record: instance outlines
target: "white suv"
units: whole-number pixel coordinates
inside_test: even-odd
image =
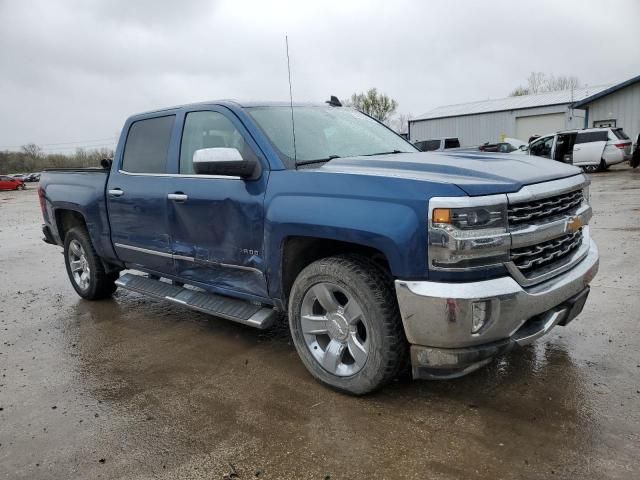
[[[632,142],[621,128],[592,128],[580,130],[569,130],[543,136],[532,141],[527,148],[528,154],[549,158],[582,167],[585,172],[593,172],[606,169],[612,165],[630,160],[632,155]]]

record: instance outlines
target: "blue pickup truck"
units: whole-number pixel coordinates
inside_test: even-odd
[[[39,188],[45,241],[63,247],[66,268],[73,287],[81,297],[92,300],[110,297],[117,286],[257,328],[268,328],[274,321],[287,317],[296,351],[311,374],[323,383],[352,394],[364,394],[384,385],[410,365],[414,378],[447,379],[470,373],[516,346],[526,345],[558,325],[565,325],[581,312],[598,266],[598,251],[589,234],[589,179],[575,167],[549,160],[519,155],[458,152],[453,154],[421,152],[376,120],[338,104],[242,103],[219,101],[170,108],[131,116],[125,123],[112,161],[103,162],[103,168],[50,170],[43,173]]]

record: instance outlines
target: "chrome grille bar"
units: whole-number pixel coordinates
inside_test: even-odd
[[[511,254],[511,258],[515,265],[524,273],[528,270],[534,267],[540,267],[561,259],[580,247],[582,243],[583,237],[582,228],[574,233],[570,234],[532,246],[512,250]]]
[[[510,225],[520,224],[532,220],[539,220],[551,218],[561,213],[572,211],[582,204],[584,198],[582,189],[581,189],[539,200],[517,203],[509,206],[508,211],[508,220]]]

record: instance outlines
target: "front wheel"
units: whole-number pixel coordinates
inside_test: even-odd
[[[289,320],[292,337],[298,353],[309,372],[318,380],[338,390],[358,395],[368,393],[381,387],[395,377],[406,364],[407,346],[391,279],[379,266],[363,257],[351,255],[342,255],[319,260],[306,267],[299,275],[292,288],[289,305]]]
[[[110,297],[116,289],[115,280],[119,277],[119,272],[107,273],[92,244],[86,229],[79,227],[75,227],[66,234],[64,245],[64,254],[66,269],[72,285],[78,294],[85,299],[96,300]]]
[[[600,163],[597,165],[587,165],[582,167],[583,171],[587,173],[592,173],[601,172],[607,170],[609,167],[604,160],[605,159],[601,159]]]

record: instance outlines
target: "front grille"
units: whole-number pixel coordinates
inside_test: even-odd
[[[568,259],[582,244],[583,236],[582,227],[574,233],[569,234],[531,246],[512,249],[511,254],[511,260],[525,276],[530,276],[535,272],[545,267],[558,267]]]
[[[583,191],[580,189],[574,191],[553,196],[542,199],[516,203],[509,205],[508,210],[508,219],[509,225],[516,225],[524,223],[532,223],[546,220],[561,214],[570,212],[576,209],[583,201]]]

